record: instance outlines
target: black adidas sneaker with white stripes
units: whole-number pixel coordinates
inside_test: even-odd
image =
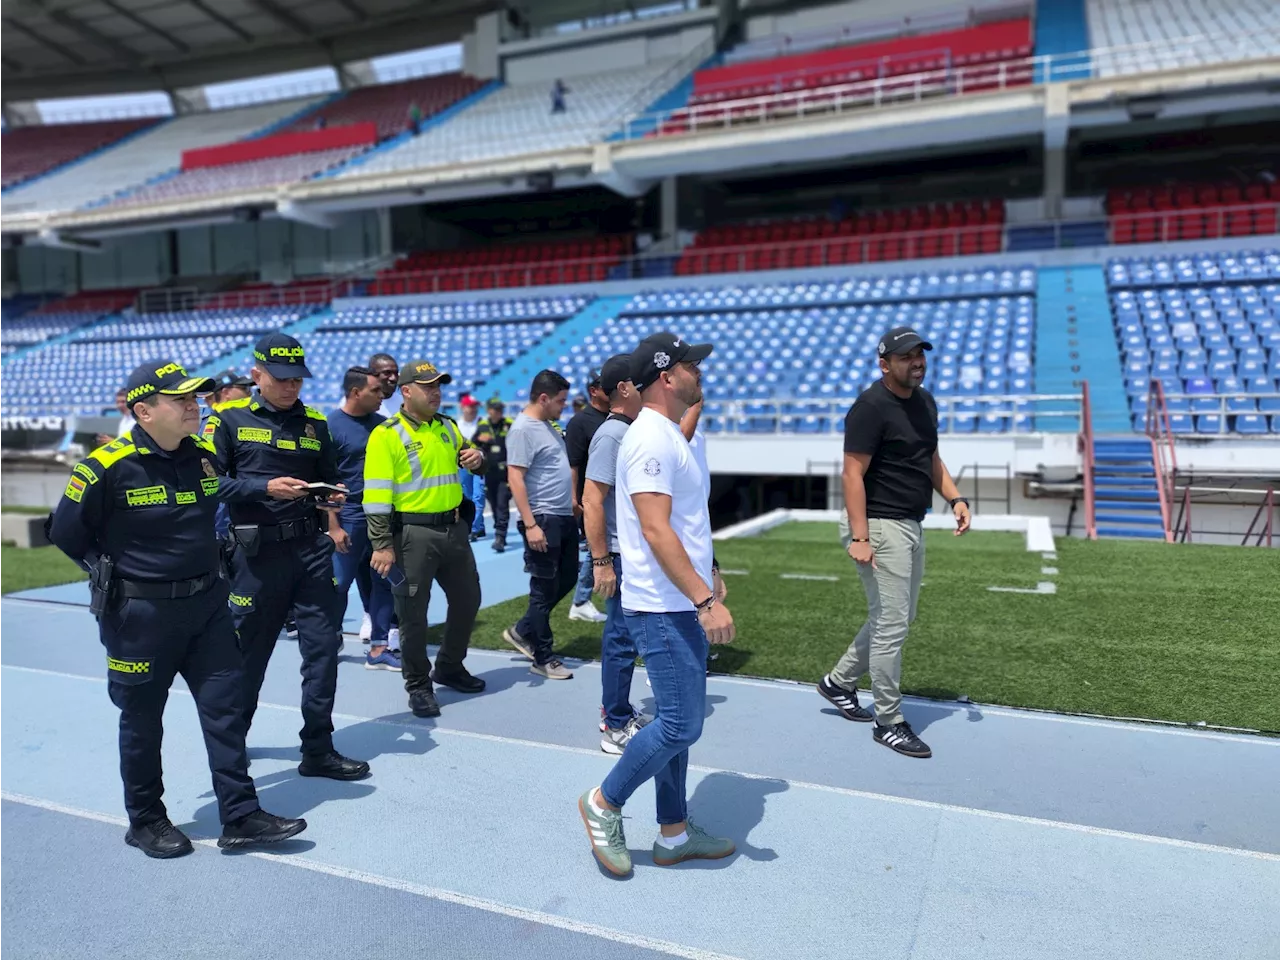
[[[916,735],[907,722],[903,721],[895,725],[883,726],[877,723],[873,728],[873,740],[882,744],[905,756],[919,758],[931,758],[931,749]]]
[[[842,716],[849,720],[859,722],[869,722],[873,720],[872,713],[859,705],[856,690],[847,690],[833,682],[829,675],[825,675],[817,686],[818,692],[827,700],[835,706]]]

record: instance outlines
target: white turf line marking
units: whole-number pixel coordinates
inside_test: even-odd
[[[1056,576],[1059,572],[1058,567],[1046,566],[1041,567],[1041,574],[1047,576]]]
[[[688,769],[707,774],[726,774],[754,780],[781,782],[791,787],[942,812],[1033,826],[1205,852],[1219,853],[1280,863],[1280,854],[1214,845],[1073,823],[986,810],[941,802],[902,797],[742,771],[688,764]],[[332,718],[362,723],[373,723],[418,732],[424,732],[500,744],[528,747],[583,756],[615,763],[616,759],[594,748],[579,747],[440,727],[426,727],[414,723],[346,714],[334,712]],[[105,684],[105,679],[42,669],[3,664],[4,669]],[[259,701],[258,708],[296,713],[298,707]],[[187,691],[175,688],[172,692],[190,696]]]
[[[750,575],[748,570],[720,568],[720,573],[725,576],[741,576]]]
[[[796,573],[780,573],[779,578],[789,580],[814,581],[823,581],[834,582],[839,581],[840,577],[832,575],[819,575]]]
[[[613,929],[557,915],[506,904],[491,900],[295,856],[291,857],[251,849],[240,854],[282,865],[480,910],[518,920],[542,925],[690,960],[741,960],[736,957]],[[0,799],[66,815],[120,827],[128,827],[128,819],[0,790]],[[189,834],[193,844],[217,849],[216,838]]]
[[[1047,580],[1041,580],[1032,591],[1018,586],[987,586],[992,594],[1057,594],[1057,585]]]
[[[1227,744],[1252,744],[1280,748],[1280,738],[1257,736],[1258,731],[1247,727],[1224,727],[1212,723],[1216,731],[1235,731],[1235,733],[1192,730],[1186,724],[1143,717],[1107,717],[1085,714],[1075,716],[1050,710],[1020,709],[964,700],[964,709],[981,709],[984,717],[1003,717],[1053,723],[1067,723],[1077,727],[1099,727],[1110,731],[1121,725],[1129,732],[1188,737],[1201,740],[1218,740]],[[748,677],[735,677],[715,673],[707,677],[708,684],[725,684],[729,686],[753,686],[763,690],[799,692],[808,696],[813,694],[813,685],[793,680],[752,680]],[[0,663],[0,668],[46,674],[52,677],[72,677],[78,680],[98,680],[78,673],[61,673],[35,667],[21,667],[11,663]],[[490,657],[509,661],[521,659],[511,652],[473,648],[467,652],[468,657]],[[64,604],[39,600],[14,600],[21,605],[48,605],[53,609],[84,609],[84,604]],[[905,694],[901,697],[908,703],[935,705],[960,702]],[[600,660],[574,660],[575,669],[600,669]],[[644,673],[644,667],[636,667],[636,671]],[[0,595],[0,606],[7,599]]]

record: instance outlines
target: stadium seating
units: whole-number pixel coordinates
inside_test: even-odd
[[[317,120],[323,118],[327,127],[363,122],[373,122],[377,126],[379,139],[384,139],[406,130],[410,105],[416,103],[424,119],[436,114],[484,86],[484,81],[458,73],[450,73],[390,83],[372,85],[351,90],[331,104],[308,114],[287,127],[285,132],[314,129]]]
[[[1247,184],[1232,182],[1192,184],[1127,189],[1117,188],[1107,191],[1106,208],[1111,217],[1112,239],[1115,244],[1158,242],[1272,234],[1277,230],[1277,215],[1280,210],[1280,180],[1260,178]]]
[[[416,168],[425,168],[490,159],[516,153],[532,153],[587,146],[620,126],[628,107],[635,108],[635,98],[673,66],[676,61],[661,61],[641,67],[566,78],[566,110],[562,113],[550,113],[550,82],[500,88],[439,126],[375,156],[339,177]]]
[[[1130,48],[1109,56],[1094,55],[1095,71],[1103,76],[1277,56],[1280,52],[1280,33],[1276,28],[1274,4],[1266,0],[1087,0],[1087,16],[1092,43],[1095,48]]]
[[[184,334],[203,335],[229,335],[242,334],[246,337],[276,329],[299,320],[315,308],[267,308],[211,309],[138,314],[96,327],[75,338],[73,342],[130,340],[179,337]]]
[[[5,414],[95,414],[110,407],[116,390],[141,361],[170,356],[192,370],[248,343],[261,334],[299,320],[315,307],[301,307],[293,309],[206,310],[166,314],[129,314],[91,328],[67,342],[44,347],[6,363],[3,385],[3,407]],[[66,371],[75,370],[77,376],[68,379]],[[49,389],[50,383],[58,384],[56,392]]]
[[[189,368],[198,367],[242,344],[243,338],[232,336],[184,336],[171,338],[104,342],[74,342],[51,345],[18,358],[7,364],[3,390],[3,410],[5,415],[81,414],[95,415],[112,407],[114,393],[139,363],[158,357],[172,357]],[[76,370],[76,377],[68,378],[67,370]],[[50,390],[50,384],[58,384],[56,392]]]
[[[701,126],[756,122],[761,119],[818,113],[825,110],[904,97],[968,93],[1030,83],[1033,69],[1025,60],[1032,52],[1030,20],[1018,19],[947,31],[700,70],[694,76],[694,91],[687,107],[676,111],[657,126],[656,134],[678,133]]]
[[[716,350],[705,364],[706,428],[712,432],[826,432],[837,428],[853,398],[879,376],[874,347],[885,330],[899,324],[913,325],[935,344],[925,385],[940,399],[940,429],[956,432],[1022,432],[1033,428],[1030,405],[1020,401],[997,402],[975,397],[1032,395],[1035,310],[1035,271],[1030,268],[989,269],[951,272],[665,291],[637,295],[616,320],[604,325],[559,358],[558,367],[580,391],[589,371],[614,353],[631,350],[645,335],[659,329],[672,329],[688,340],[714,342]]]
[[[114,200],[111,205],[115,207],[134,206],[257,190],[306,179],[337,165],[363,152],[367,147],[352,146],[182,171],[176,175],[133,190]]]
[[[103,315],[97,311],[39,311],[4,321],[3,350],[5,355],[19,348],[42,343],[90,323]]]
[[[1169,426],[1173,433],[1280,433],[1280,252],[1267,252],[1111,260],[1107,268],[1115,324],[1135,429],[1144,428],[1151,381],[1159,380],[1168,399]]]
[[[236,109],[186,115],[172,120],[88,159],[68,170],[55,172],[31,183],[19,186],[5,194],[4,207],[6,214],[70,210],[110,198],[123,191],[177,172],[183,150],[220,144],[254,134],[318,102],[319,98],[311,98],[271,103]]]
[[[444,403],[454,405],[462,393],[476,388],[512,359],[527,350],[556,328],[557,323],[581,309],[591,298],[579,295],[501,301],[428,304],[349,306],[329,317],[316,332],[303,337],[309,367],[316,376],[304,389],[307,401],[326,408],[341,402],[341,378],[348,367],[365,363],[374,352],[389,352],[403,363],[424,357],[452,376],[452,383],[443,387]],[[253,360],[248,352],[235,360],[245,370]]]
[[[931,205],[867,212],[838,221],[819,219],[776,221],[765,224],[737,224],[712,227],[702,231],[681,256],[675,271],[681,275],[774,269],[1000,252],[1003,241],[1004,202],[997,200]]]
[[[39,176],[59,166],[112,143],[157,122],[154,118],[85,123],[32,125],[9,130],[2,136],[3,161],[3,188],[8,188]]]
[[[922,11],[913,7],[901,18],[851,19],[844,22],[820,25],[797,31],[780,32],[758,37],[739,44],[724,54],[723,62],[732,64],[818,51],[916,34],[958,30],[972,25],[976,20],[999,14],[1011,15],[1018,4],[997,0],[987,8],[950,4],[944,4],[935,10]]]
[[[502,244],[473,249],[414,252],[400,259],[393,267],[381,272],[369,289],[371,295],[387,295],[604,281],[613,267],[632,251],[633,237],[620,235],[607,235],[579,240]]]

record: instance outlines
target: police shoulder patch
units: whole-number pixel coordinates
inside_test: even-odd
[[[217,415],[211,415],[205,423],[202,429],[202,435],[210,439],[215,433],[222,420]]]
[[[216,448],[212,441],[200,436],[193,436],[193,439],[199,449],[207,453],[216,454]],[[209,429],[206,426],[206,435]]]
[[[98,482],[100,478],[91,465],[87,462],[82,462],[73,467],[73,473],[89,483],[94,484]]]
[[[327,422],[327,417],[323,412],[316,408],[309,406],[305,406],[305,414],[308,418],[323,422]]]
[[[133,442],[117,440],[95,450],[89,454],[89,458],[102,465],[103,469],[108,469],[121,460],[137,452]]]

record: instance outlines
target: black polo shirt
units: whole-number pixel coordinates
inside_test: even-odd
[[[867,518],[922,520],[931,506],[933,493],[933,458],[937,448],[937,405],[930,393],[918,386],[906,400],[892,393],[881,379],[861,394],[846,415],[844,450],[846,454],[870,454],[872,458],[864,477]]]
[[[609,416],[608,411],[603,412],[589,404],[583,411],[574,415],[566,429],[565,438],[569,465],[578,471],[575,497],[580,504],[585,482],[585,471],[591,442],[596,432]]]

